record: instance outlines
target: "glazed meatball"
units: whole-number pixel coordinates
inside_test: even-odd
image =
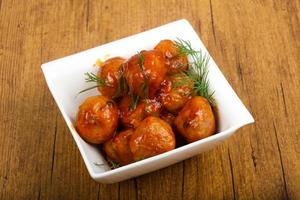
[[[99,144],[103,143],[111,138],[118,125],[118,109],[115,103],[107,98],[103,96],[92,96],[94,97],[89,97],[80,105],[79,110],[77,115],[76,128],[80,136],[85,140],[90,143]]]
[[[121,67],[124,61],[125,61],[123,58],[119,57],[115,57],[105,61],[101,66],[101,68],[98,73],[97,75],[104,80],[106,85],[104,86],[98,87],[98,89],[101,93],[103,95],[109,98],[110,98],[114,97],[117,93],[117,91],[118,81],[121,75]]]
[[[124,96],[121,100],[119,104],[120,116],[120,120],[123,126],[129,128],[136,128],[146,116],[159,116],[162,105],[157,100],[153,99],[145,99],[138,103],[136,107],[132,110],[131,110],[130,106],[131,102],[131,98],[128,96]]]
[[[131,98],[128,96],[126,96],[122,98],[119,104],[120,116],[120,120],[123,126],[125,127],[132,128],[136,128],[146,116],[145,109],[145,104],[142,102],[138,104],[135,108],[136,109],[131,110],[130,106],[131,102]]]
[[[168,67],[168,72],[171,73],[176,73],[180,70],[186,70],[188,67],[188,61],[187,56],[183,55],[180,55],[179,49],[178,49],[173,41],[169,40],[162,40],[156,45],[154,49],[163,53],[166,59],[166,63]]]
[[[133,156],[130,149],[129,144],[130,138],[133,132],[133,129],[129,129],[124,131],[123,131],[116,135],[115,137],[104,143],[104,150],[106,153],[106,154],[110,160],[117,162],[122,165],[126,165],[133,162]]]
[[[130,148],[133,155],[135,161],[141,160],[147,158],[169,151],[175,148],[176,143],[174,134],[170,125],[161,119],[156,117],[152,116],[145,118],[131,136],[130,141]]]
[[[107,141],[103,144],[103,149],[106,154],[106,155],[109,159],[110,160],[116,162],[120,163],[118,162],[120,162],[119,155],[118,157],[116,150],[114,142],[113,144],[113,139],[111,139]]]
[[[215,119],[212,108],[209,103],[204,97],[196,96],[187,102],[178,115],[175,119],[174,123],[177,129],[182,136],[189,142],[193,142],[207,137],[211,135],[215,132]]]
[[[143,101],[145,105],[145,112],[146,116],[157,116],[157,117],[159,116],[162,109],[162,105],[159,101],[159,100],[155,98],[153,99],[144,99]]]
[[[160,115],[160,118],[166,122],[171,125],[173,125],[173,123],[175,119],[175,115],[174,115],[171,113],[165,110],[164,109]]]
[[[177,114],[178,112],[185,104],[191,97],[191,95],[193,88],[193,81],[185,75],[181,73],[179,73],[168,77],[162,84],[161,93],[160,91],[160,96],[162,104],[168,111],[174,114]]]
[[[156,92],[160,87],[161,82],[164,80],[166,72],[167,72],[167,68],[165,64],[165,60],[163,54],[158,51],[153,50],[149,51],[143,51],[135,55],[128,60],[124,65],[124,76],[127,83],[131,92],[138,95],[142,97],[148,96],[149,98],[153,98]]]

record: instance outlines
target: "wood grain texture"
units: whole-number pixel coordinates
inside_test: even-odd
[[[26,1],[0,0],[0,184],[0,199],[231,199],[300,199],[300,47],[300,2],[296,0],[233,0],[229,1],[213,0],[172,0],[134,1],[62,0],[36,0]],[[42,63],[96,46],[182,18],[188,19],[198,33],[225,76],[256,120],[255,124],[244,128],[223,144],[210,151],[164,169],[126,181],[110,185],[98,184],[90,178],[75,144],[49,92],[40,68]]]

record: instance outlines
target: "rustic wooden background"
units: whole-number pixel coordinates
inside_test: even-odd
[[[185,0],[127,1],[109,0],[105,1],[89,0],[0,0],[0,199],[273,199],[300,199],[300,35],[300,2],[296,0]],[[77,148],[47,87],[40,68],[41,63],[71,54],[173,21],[185,17],[194,27],[232,86],[256,119],[256,123],[243,128],[224,144],[213,150],[167,168],[120,183],[109,185],[98,184],[90,178]]]

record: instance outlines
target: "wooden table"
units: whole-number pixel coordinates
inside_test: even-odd
[[[36,0],[26,1],[0,0],[0,199],[231,199],[300,199],[300,31],[300,2],[296,0],[199,0],[189,1],[171,0],[144,1],[50,0]],[[255,124],[243,128],[224,144],[210,151],[188,160],[158,171],[120,183],[109,185],[98,184],[90,178],[77,148],[47,87],[40,68],[42,63],[93,47],[182,18],[188,19],[201,37],[204,43],[230,83],[256,120]]]

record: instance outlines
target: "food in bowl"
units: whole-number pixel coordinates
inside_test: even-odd
[[[110,58],[100,65],[98,74],[86,73],[86,81],[96,83],[92,87],[82,90],[81,92],[96,88],[100,91],[100,95],[89,97],[80,105],[76,122],[76,130],[85,141],[101,146],[112,168],[125,165],[157,155],[175,149],[179,144],[190,143],[208,137],[216,132],[216,122],[213,110],[214,104],[213,93],[209,89],[209,83],[207,78],[209,57],[193,49],[189,41],[178,39],[173,41],[168,39],[160,41],[152,50],[142,50],[128,59],[118,57]]]

